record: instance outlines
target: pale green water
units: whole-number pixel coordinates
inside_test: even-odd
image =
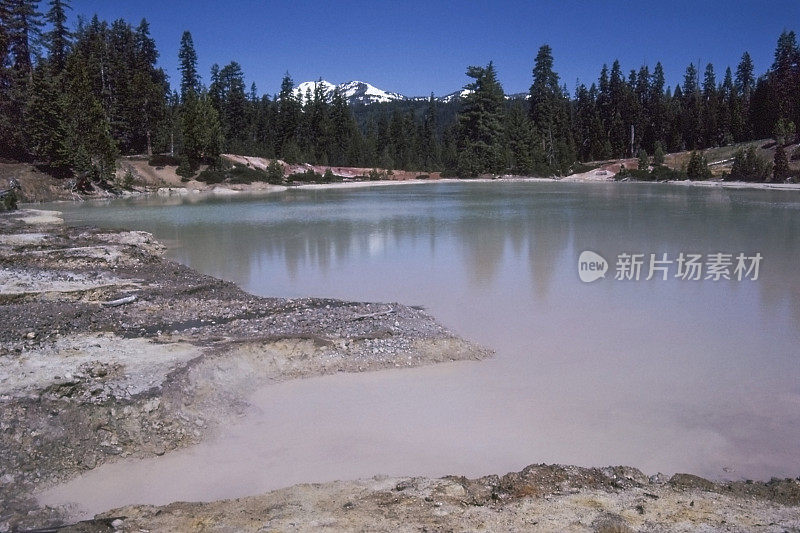
[[[270,196],[196,200],[116,201],[100,206],[58,204],[70,223],[148,230],[170,245],[170,256],[200,271],[235,282],[252,293],[274,296],[318,296],[422,305],[454,331],[495,349],[498,357],[489,361],[303,380],[270,387],[254,394],[255,413],[232,424],[225,437],[157,459],[105,466],[49,495],[48,503],[75,500],[93,510],[134,502],[158,503],[240,496],[300,482],[355,478],[377,474],[424,475],[504,473],[538,461],[597,466],[627,463],[648,473],[685,471],[718,478],[798,476],[800,465],[800,192],[711,190],[647,184],[468,183],[288,192]],[[647,253],[761,253],[763,260],[758,281],[614,281],[615,258],[620,252]],[[601,253],[612,265],[606,278],[587,285],[577,278],[578,255],[585,249]],[[161,489],[153,490],[153,477],[162,479]]]

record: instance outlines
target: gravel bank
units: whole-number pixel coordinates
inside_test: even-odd
[[[68,479],[118,457],[148,457],[196,443],[220,428],[222,422],[247,408],[246,390],[278,381],[337,372],[356,372],[463,359],[481,359],[491,352],[454,336],[423,311],[398,304],[363,303],[307,298],[293,300],[255,297],[232,285],[163,259],[163,247],[144,232],[105,232],[65,227],[57,212],[28,211],[0,215],[0,531],[61,523],[65,509],[40,509],[31,496],[36,490]]]

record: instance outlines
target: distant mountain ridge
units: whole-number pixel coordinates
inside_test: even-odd
[[[294,94],[304,100],[307,94],[313,94],[317,85],[322,86],[328,96],[337,88],[350,105],[359,104],[368,104],[401,101],[423,101],[428,100],[429,96],[421,96],[409,97],[399,93],[384,90],[376,87],[366,82],[355,80],[336,85],[324,80],[317,81],[306,81],[299,84],[294,88]],[[448,103],[458,98],[463,98],[471,92],[465,88],[455,92],[435,98],[436,102]],[[523,93],[506,95],[506,99],[519,98],[527,96]]]

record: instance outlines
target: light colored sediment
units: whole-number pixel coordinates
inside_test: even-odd
[[[200,274],[162,258],[164,248],[145,232],[105,232],[65,227],[56,212],[24,211],[0,214],[0,430],[0,531],[53,524],[63,520],[66,510],[39,507],[31,497],[33,492],[120,457],[149,457],[199,442],[231,418],[245,412],[250,391],[277,381],[344,371],[353,372],[490,356],[489,351],[454,336],[423,311],[398,304],[378,304],[309,299],[289,300],[253,297],[230,284]]]
[[[796,183],[763,183],[747,182],[725,181],[697,181],[683,180],[681,181],[667,181],[668,184],[694,187],[713,188],[738,189],[772,190],[795,191],[800,191],[800,184]]]
[[[104,525],[116,521],[116,527],[125,531],[313,531],[322,529],[334,531],[417,532],[422,531],[590,531],[617,532],[640,531],[763,531],[774,532],[793,531],[800,527],[800,510],[797,506],[800,482],[792,480],[763,484],[718,485],[694,476],[678,475],[669,480],[659,476],[648,478],[636,469],[625,467],[590,469],[567,466],[532,465],[519,472],[476,479],[449,477],[440,479],[379,477],[356,481],[298,485],[258,496],[205,503],[174,503],[164,506],[128,506],[100,514],[95,521],[78,525],[66,531],[100,531]]]
[[[448,332],[423,311],[398,304],[375,304],[313,299],[285,300],[253,297],[233,286],[162,259],[163,248],[147,233],[74,230],[48,221],[58,216],[24,213],[0,215],[0,285],[0,326],[0,530],[61,523],[70,510],[39,507],[31,495],[119,457],[145,458],[189,446],[223,429],[226,420],[246,413],[249,391],[278,381],[343,371],[352,372],[488,357],[489,352]],[[164,507],[132,506],[102,514],[97,521],[71,528],[76,531],[108,531],[115,519],[119,531],[213,531],[287,530],[468,531],[595,531],[611,527],[650,531],[781,531],[799,528],[800,481],[717,484],[691,476],[649,479],[633,468],[591,469],[540,465],[501,477],[428,479],[386,478],[297,486],[247,498],[206,503],[175,503]],[[136,299],[115,307],[102,305],[134,294]]]

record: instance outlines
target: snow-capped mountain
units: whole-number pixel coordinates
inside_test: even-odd
[[[472,90],[468,89],[462,89],[462,90],[440,97],[436,98],[436,100],[443,103],[447,103],[455,99],[459,98],[463,98],[467,96],[473,92]]]
[[[427,101],[429,97],[425,96],[408,97],[401,94],[380,89],[368,83],[360,81],[351,81],[336,85],[324,80],[302,82],[295,87],[294,94],[304,100],[309,93],[313,96],[315,87],[321,86],[329,96],[337,86],[349,104],[366,104],[397,101]],[[472,92],[467,89],[463,89],[434,99],[442,103],[447,103],[459,98],[464,98]],[[524,93],[505,96],[509,99],[527,97]]]
[[[345,97],[349,104],[367,104],[381,102],[388,102],[400,100],[406,100],[407,98],[401,94],[385,91],[365,82],[359,81],[351,81],[336,85],[321,79],[321,81],[312,81],[300,83],[294,90],[294,94],[304,99],[309,90],[312,96],[316,86],[321,85],[329,96],[337,86],[342,95]]]

